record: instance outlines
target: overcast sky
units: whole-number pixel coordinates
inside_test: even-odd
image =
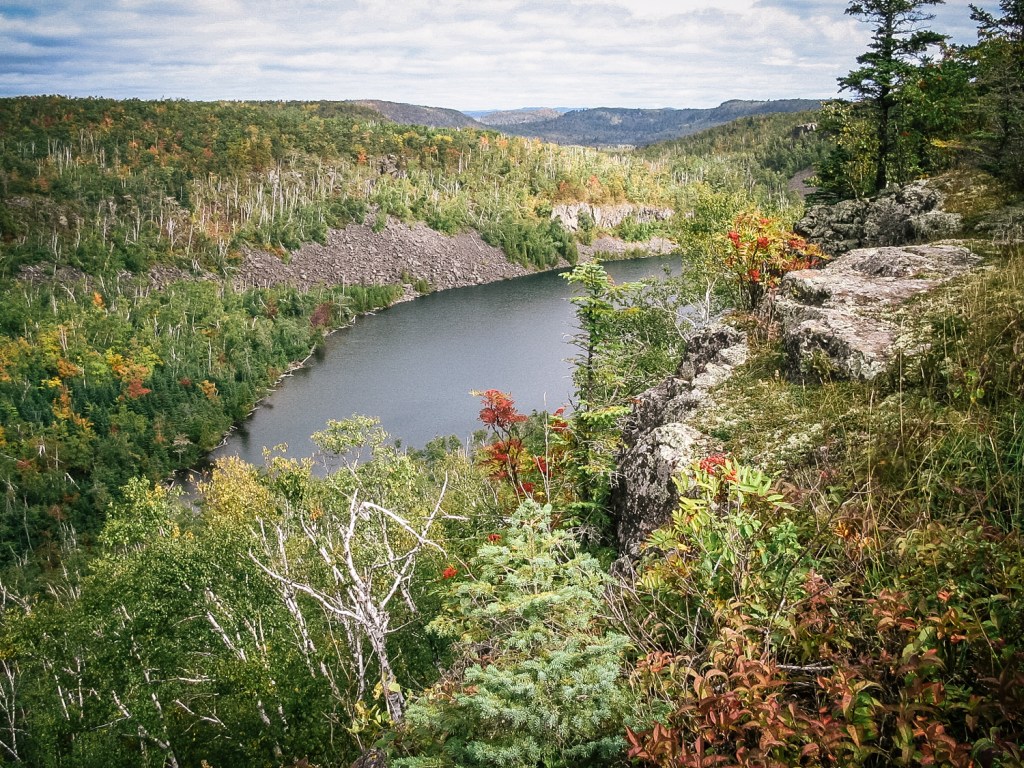
[[[381,99],[464,109],[513,108],[527,106],[711,107],[727,99],[821,98],[836,95],[836,78],[850,70],[868,41],[869,26],[843,14],[845,0],[336,0],[0,0],[0,95],[45,94],[147,98],[230,99]],[[967,0],[947,0],[930,26],[960,42],[975,41]],[[981,0],[980,5],[995,10],[997,2]]]

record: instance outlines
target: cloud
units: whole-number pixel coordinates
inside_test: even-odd
[[[868,40],[869,28],[844,15],[836,0],[642,0],[476,0],[49,0],[44,4],[0,1],[0,94],[55,93],[149,98],[314,99],[378,98],[460,108],[493,108],[531,105],[673,107],[712,106],[731,98],[828,97],[836,92],[836,78],[848,71]],[[937,8],[936,29],[970,39],[973,35],[966,0],[952,0]]]

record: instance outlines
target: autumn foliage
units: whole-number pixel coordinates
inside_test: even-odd
[[[723,263],[739,294],[741,305],[750,310],[755,308],[766,293],[777,287],[781,279],[787,272],[817,267],[825,257],[821,249],[786,229],[778,219],[764,216],[756,212],[738,214],[723,241]]]

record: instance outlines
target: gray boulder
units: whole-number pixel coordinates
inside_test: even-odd
[[[705,452],[710,439],[685,422],[688,415],[707,400],[710,390],[726,379],[735,367],[746,360],[747,346],[745,334],[729,326],[715,324],[699,331],[690,341],[688,350],[675,375],[636,398],[633,410],[623,429],[623,447],[619,454],[618,471],[612,487],[612,510],[616,518],[620,555],[626,561],[635,560],[652,532],[669,521],[678,504],[678,492],[673,477]]]
[[[963,229],[960,215],[941,211],[942,195],[924,180],[890,191],[869,200],[848,200],[832,205],[812,206],[793,230],[817,245],[832,256],[857,248],[897,245],[955,235]]]
[[[870,380],[883,373],[898,351],[898,329],[894,317],[895,309],[911,298],[971,269],[981,259],[966,248],[953,244],[857,249],[837,258],[821,270],[805,270],[789,273],[783,279],[771,310],[780,324],[792,374],[799,376],[810,374],[849,379]]]

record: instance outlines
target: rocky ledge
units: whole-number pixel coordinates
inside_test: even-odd
[[[954,244],[856,249],[836,259],[820,270],[803,270],[786,275],[774,300],[761,310],[766,320],[780,325],[792,375],[810,374],[869,380],[883,372],[899,351],[898,309],[908,300],[970,270],[981,260],[967,248]],[[687,354],[673,376],[638,397],[623,429],[623,446],[619,454],[618,473],[612,488],[612,509],[617,521],[622,568],[635,560],[652,532],[669,521],[678,504],[679,492],[674,478],[690,464],[717,449],[713,440],[692,426],[696,410],[712,405],[715,390],[747,356],[746,334],[719,323],[702,330],[691,339]]]
[[[899,350],[898,340],[900,329],[895,318],[895,310],[908,300],[970,270],[981,260],[967,248],[957,245],[931,245],[858,249],[837,258],[823,269],[791,272],[784,277],[774,302],[766,309],[780,324],[791,375],[802,376],[810,373],[838,378],[871,380],[885,370]]]
[[[667,522],[678,505],[678,492],[673,478],[689,464],[708,452],[709,439],[688,423],[688,417],[711,397],[711,390],[731,375],[733,369],[747,360],[748,348],[745,333],[724,324],[714,324],[701,330],[689,340],[687,353],[674,375],[637,398],[622,433],[623,447],[619,456],[619,470],[612,487],[612,508],[617,520],[617,534],[622,562],[634,561],[652,532]]]

